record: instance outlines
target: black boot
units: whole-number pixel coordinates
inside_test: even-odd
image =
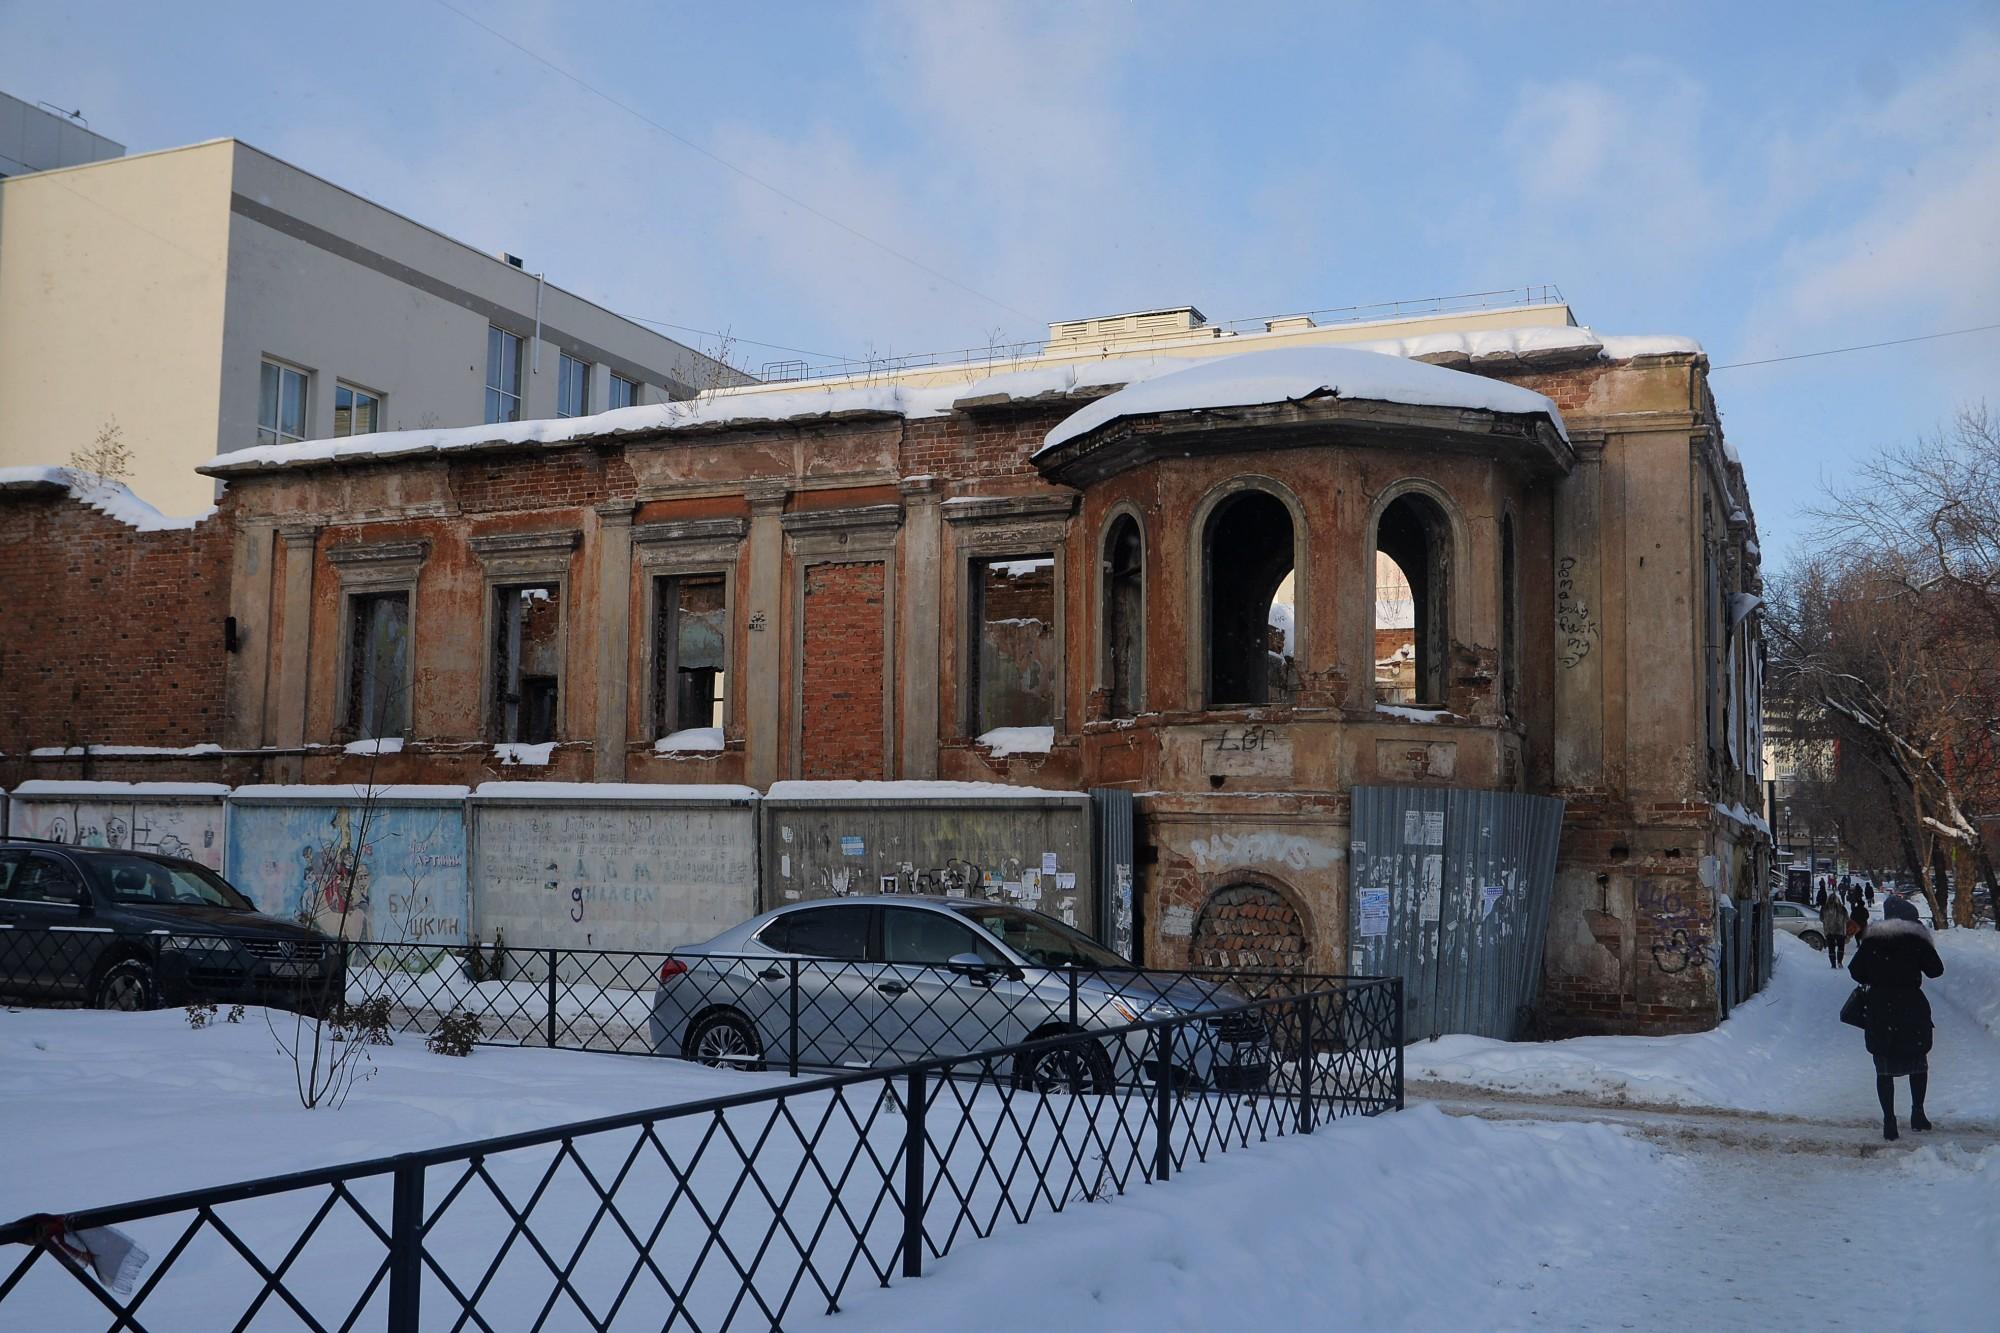
[[[1900,1137],[1894,1110],[1894,1078],[1878,1074],[1877,1081],[1878,1100],[1883,1111],[1883,1136],[1885,1140],[1894,1141]]]
[[[1910,1118],[1911,1128],[1916,1131],[1928,1131],[1933,1127],[1924,1110],[1924,1101],[1927,1090],[1927,1072],[1911,1075],[1912,1110]]]

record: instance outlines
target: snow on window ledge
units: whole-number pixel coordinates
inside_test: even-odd
[[[680,730],[658,739],[653,748],[656,754],[680,752],[720,751],[725,748],[722,727],[698,727]]]
[[[515,743],[499,743],[494,746],[494,755],[503,765],[546,766],[550,761],[556,743],[549,742],[537,744]]]
[[[396,754],[401,753],[404,745],[404,739],[396,736],[386,738],[357,740],[344,745],[345,754],[366,756]]]
[[[1453,716],[1448,709],[1384,704],[1377,704],[1373,707],[1375,712],[1408,721],[1423,723],[1435,723],[1448,720]]]
[[[1001,727],[992,729],[979,736],[975,743],[990,750],[993,757],[1004,757],[1014,754],[1049,753],[1054,743],[1054,730],[1052,725],[1021,727]]]

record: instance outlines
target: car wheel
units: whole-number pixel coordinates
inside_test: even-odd
[[[692,1026],[684,1043],[683,1056],[689,1060],[713,1067],[760,1071],[764,1069],[762,1045],[753,1028],[742,1016],[733,1012],[724,1011],[706,1014]]]
[[[99,979],[93,994],[93,1005],[98,1009],[132,1012],[154,1009],[158,1002],[158,989],[154,972],[150,964],[140,959],[126,959],[113,964]]]
[[[1031,1057],[1025,1067],[1017,1063],[1015,1080],[1017,1087],[1037,1092],[1108,1093],[1113,1087],[1113,1073],[1109,1057],[1096,1041],[1080,1036],[1075,1042],[1045,1050]]]
[[[1804,931],[1797,937],[1816,950],[1824,950],[1826,942],[1822,934],[1816,931]]]

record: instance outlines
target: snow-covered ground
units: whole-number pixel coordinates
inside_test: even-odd
[[[1252,1147],[1098,1203],[1071,1196],[1062,1212],[957,1243],[920,1278],[881,1289],[865,1269],[851,1277],[838,1323],[873,1330],[1066,1328],[1124,1329],[1992,1328],[2000,1284],[2000,936],[1954,930],[1938,937],[1948,971],[1930,988],[1939,1023],[1931,1107],[1939,1129],[1883,1145],[1861,1036],[1835,1019],[1848,982],[1808,948],[1782,937],[1774,986],[1713,1033],[1666,1039],[1602,1038],[1517,1046],[1458,1038],[1411,1048],[1412,1110]],[[374,1053],[379,1072],[339,1112],[301,1112],[261,1021],[189,1032],[181,1014],[0,1013],[0,1135],[17,1148],[0,1178],[0,1215],[72,1208],[760,1086],[778,1076],[710,1072],[674,1062],[534,1049],[481,1048],[465,1061],[429,1055],[414,1037]],[[507,1273],[481,1310],[498,1328],[533,1322],[532,1262]],[[570,1181],[535,1213],[555,1239],[573,1238],[593,1201]],[[461,1204],[450,1219],[476,1247],[505,1238],[504,1217]],[[166,1327],[198,1328],[206,1284],[178,1290]],[[490,1166],[525,1198],[550,1156]],[[630,1268],[630,1247],[603,1228],[606,1270]],[[299,1224],[271,1213],[267,1247],[281,1254]],[[867,1132],[890,1155],[900,1115],[890,1112]],[[820,1326],[809,1294],[787,1314],[786,1328]],[[893,1214],[870,1223],[871,1244],[888,1243]],[[584,1153],[614,1170],[624,1148]],[[214,1273],[242,1268],[218,1249]],[[300,1281],[334,1282],[338,1263]],[[377,1209],[381,1187],[356,1190]]]
[[[1838,1010],[1853,987],[1845,971],[1831,968],[1825,956],[1786,934],[1776,938],[1778,974],[1772,986],[1736,1009],[1729,1021],[1710,1032],[1662,1038],[1597,1037],[1525,1046],[1465,1035],[1412,1045],[1406,1052],[1406,1077],[1412,1081],[1438,1081],[1517,1094],[1572,1095],[1642,1104],[1717,1108],[1848,1123],[1879,1121],[1871,1065],[1858,1030],[1837,1023]],[[1933,1120],[2000,1130],[2000,932],[1950,929],[1935,936],[1947,970],[1925,986],[1937,1021],[1929,1104]]]

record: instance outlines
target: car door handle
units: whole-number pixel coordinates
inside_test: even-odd
[[[783,979],[786,975],[786,970],[773,964],[758,974],[762,980],[775,981]]]
[[[881,993],[887,995],[894,995],[904,993],[910,988],[901,982],[882,982],[877,984],[876,989]]]

